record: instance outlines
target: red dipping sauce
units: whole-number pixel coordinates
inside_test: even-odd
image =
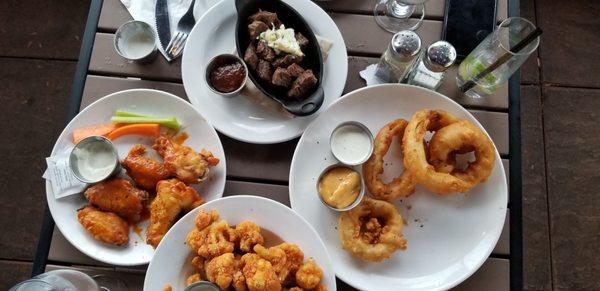
[[[224,57],[219,59],[219,57],[214,60],[214,64],[210,70],[209,77],[210,85],[216,90],[223,93],[230,93],[240,88],[244,83],[246,76],[246,70],[239,60]]]

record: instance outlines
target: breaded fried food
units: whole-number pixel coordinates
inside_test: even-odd
[[[87,206],[77,211],[77,218],[80,223],[95,239],[104,243],[116,245],[126,245],[129,241],[129,225],[125,220],[113,213],[101,211],[92,206]]]
[[[157,185],[157,193],[156,197],[152,202],[150,206],[150,224],[147,230],[147,243],[156,247],[168,230],[173,224],[181,212],[187,212],[205,202],[198,194],[195,189],[176,179],[161,180]]]
[[[133,179],[137,186],[146,190],[154,191],[157,183],[161,180],[164,180],[170,177],[170,173],[166,168],[163,163],[149,157],[145,157],[146,149],[142,144],[137,144],[132,147],[127,156],[121,163],[127,172],[128,175]]]
[[[241,259],[243,267],[242,271],[249,291],[279,291],[282,287],[280,282],[270,262],[260,257],[258,254],[248,253],[243,255]]]
[[[402,234],[403,222],[402,218],[394,205],[388,202],[365,197],[365,199],[356,207],[349,211],[343,213],[339,218],[338,232],[344,249],[354,256],[367,261],[377,262],[390,257],[392,253],[399,249],[406,249],[407,242]]]
[[[214,157],[212,153],[203,149],[198,153],[189,147],[177,143],[165,136],[160,136],[155,141],[153,148],[164,160],[164,164],[169,173],[184,182],[188,184],[198,183],[208,174],[209,168],[218,164],[219,160],[218,158]]]
[[[316,264],[313,258],[311,258],[301,266],[296,273],[296,282],[301,288],[306,289],[312,289],[317,287],[321,281],[323,277],[323,273],[321,268]]]
[[[201,242],[199,247],[197,249],[197,254],[207,259],[209,259],[226,253],[230,253],[234,251],[234,244],[236,237],[234,230],[230,227],[226,221],[221,220],[212,224],[208,227],[200,231],[199,237]]]
[[[251,251],[255,245],[264,243],[264,239],[262,235],[261,236],[261,231],[260,227],[253,222],[249,221],[242,221],[236,225],[235,230],[237,237],[239,241],[239,247],[241,251],[247,252]]]
[[[206,275],[208,280],[216,284],[223,290],[227,288],[232,284],[234,275],[238,270],[238,263],[237,263],[233,253],[226,253],[212,259],[206,264],[205,269]]]
[[[254,246],[254,252],[264,259],[270,262],[272,266],[274,271],[275,271],[280,282],[282,285],[289,273],[289,269],[287,267],[287,257],[285,251],[279,248],[272,247],[268,249],[259,244]]]
[[[186,286],[188,286],[194,283],[202,280],[200,273],[195,273],[191,275],[186,279]]]
[[[144,200],[148,199],[148,192],[135,188],[130,181],[122,178],[111,178],[111,179],[98,183],[86,189],[84,194],[91,204],[103,211],[112,212],[124,218],[128,219],[137,220],[143,208],[143,204]]]

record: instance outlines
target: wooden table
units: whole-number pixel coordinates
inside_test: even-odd
[[[519,80],[517,74],[493,95],[479,100],[465,98],[457,94],[454,79],[457,70],[454,66],[447,75],[445,82],[439,91],[465,106],[483,125],[490,134],[500,152],[509,182],[510,196],[506,222],[501,237],[491,256],[474,275],[455,289],[459,290],[497,290],[518,289],[522,288],[521,213],[520,126],[519,113]],[[113,47],[114,33],[119,25],[132,18],[119,0],[92,0],[72,91],[68,120],[92,102],[110,93],[130,88],[152,88],[172,93],[183,98],[187,98],[182,83],[180,58],[170,64],[160,56],[152,64],[142,65],[130,63],[119,57]],[[289,168],[297,139],[280,144],[270,145],[258,145],[243,143],[219,134],[227,157],[227,181],[224,195],[252,194],[267,197],[281,202],[289,206],[288,187]],[[327,2],[318,2],[331,16],[342,32],[348,52],[349,69],[344,94],[366,85],[357,73],[376,60],[385,49],[392,35],[377,26],[372,15],[373,2],[369,0],[335,0]],[[127,268],[108,265],[94,260],[75,249],[54,226],[47,208],[33,271],[33,275],[57,268],[76,268],[92,274],[106,274],[123,279],[132,290],[141,290],[146,266]],[[444,0],[432,0],[426,3],[426,20],[418,32],[425,46],[441,38]],[[518,14],[518,1],[499,0],[497,20]],[[338,280],[339,289],[346,290],[352,288]]]

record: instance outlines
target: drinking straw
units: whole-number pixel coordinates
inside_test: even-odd
[[[516,53],[520,51],[524,48],[536,38],[542,34],[542,30],[538,27],[531,32],[524,38],[507,52],[505,53],[493,63],[488,67],[466,83],[459,87],[459,90],[464,93],[472,88],[476,85],[476,82],[483,78],[488,74],[496,69],[510,59],[512,56],[511,52]]]

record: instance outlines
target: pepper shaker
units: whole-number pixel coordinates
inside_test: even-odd
[[[381,57],[376,69],[375,76],[384,82],[393,83],[399,82],[404,79],[407,74],[416,61],[421,50],[421,38],[414,32],[409,30],[405,30],[397,33],[393,36],[387,49]]]
[[[449,43],[445,41],[437,41],[429,46],[421,55],[418,61],[408,75],[406,81],[406,83],[426,88],[433,90],[437,90],[442,83],[444,78],[445,71],[454,64],[457,56],[455,48]]]

